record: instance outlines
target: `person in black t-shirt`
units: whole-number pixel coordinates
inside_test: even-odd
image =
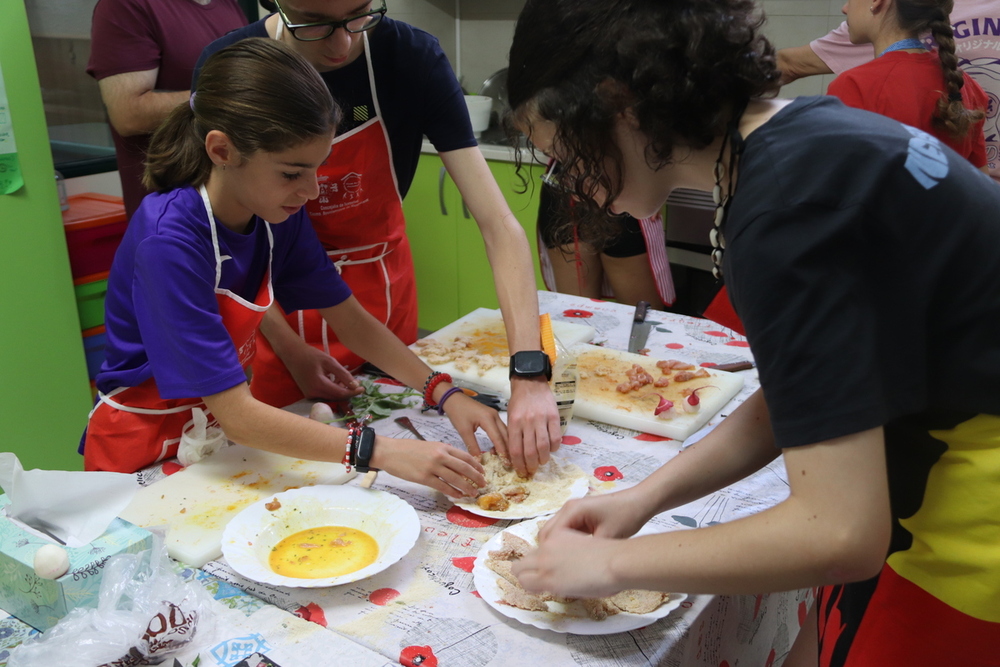
[[[513,566],[525,589],[569,596],[601,596],[632,588],[734,594],[817,587],[820,664],[863,667],[995,664],[1000,638],[1000,292],[1000,196],[991,180],[929,134],[828,98],[772,99],[780,78],[772,47],[759,33],[760,19],[751,0],[528,0],[515,29],[507,84],[514,121],[538,149],[562,163],[560,186],[571,190],[584,207],[642,217],[658,210],[675,187],[714,190],[718,203],[714,256],[759,367],[761,388],[708,435],[633,489],[570,503],[542,529],[539,549]],[[715,526],[628,539],[649,519],[753,473],[781,454],[791,487],[788,499],[755,516]],[[815,625],[800,634],[815,641]]]

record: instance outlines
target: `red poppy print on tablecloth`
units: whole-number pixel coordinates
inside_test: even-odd
[[[723,331],[713,330],[708,331],[704,331],[705,335],[717,337],[725,337],[727,338],[731,336]]]
[[[749,344],[747,341],[739,340],[734,340],[726,343],[727,346],[739,347],[744,348],[749,348]]]
[[[406,667],[438,667],[438,660],[429,646],[408,646],[403,648],[400,654],[399,659],[400,664]]]
[[[384,378],[375,379],[375,383],[393,386],[405,387],[406,385],[399,381],[392,378]]]
[[[579,437],[573,436],[563,436],[561,440],[561,444],[566,445],[576,445],[581,443],[583,441]]]
[[[589,311],[578,309],[568,309],[563,311],[563,316],[571,318],[589,318],[593,316],[593,313]]]
[[[399,596],[400,592],[391,588],[384,588],[373,591],[368,598],[370,602],[379,606],[384,606]]]
[[[683,344],[679,343],[669,343],[665,345],[666,348],[675,350],[679,349],[683,349],[685,347]]]
[[[623,479],[624,475],[614,466],[599,466],[594,471],[594,475],[598,480],[605,481],[615,481]]]
[[[653,434],[645,433],[641,433],[633,438],[640,441],[651,442],[657,442],[670,440],[671,438],[666,437]]]
[[[308,605],[299,607],[294,613],[305,620],[315,623],[323,627],[327,627],[327,621],[325,617],[325,613],[321,607],[315,603],[309,603]]]
[[[172,461],[168,461],[163,464],[162,469],[163,473],[168,476],[173,474],[185,468],[176,462]]]
[[[478,516],[456,506],[452,506],[446,513],[446,517],[449,522],[459,526],[471,528],[479,528],[489,526],[497,523],[498,519],[494,518]]]
[[[456,567],[466,572],[471,573],[473,569],[476,557],[455,557],[451,559],[452,564]]]

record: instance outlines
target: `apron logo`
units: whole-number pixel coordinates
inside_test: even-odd
[[[346,201],[351,201],[359,199],[363,191],[361,184],[361,174],[352,171],[341,179],[344,191],[343,199]]]

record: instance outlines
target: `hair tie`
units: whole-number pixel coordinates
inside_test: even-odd
[[[192,92],[189,98],[189,106],[193,113],[195,110],[194,103],[195,101],[196,91]]]
[[[961,92],[958,91],[949,93],[949,100],[952,102],[962,102],[963,98]]]

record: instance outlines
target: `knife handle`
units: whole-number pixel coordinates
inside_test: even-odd
[[[738,362],[734,362],[722,364],[719,364],[713,367],[713,370],[719,370],[733,372],[750,369],[754,367],[754,363],[750,361],[742,361]]]
[[[636,306],[633,319],[633,323],[641,323],[645,322],[650,306],[649,302],[643,301],[639,301]]]

